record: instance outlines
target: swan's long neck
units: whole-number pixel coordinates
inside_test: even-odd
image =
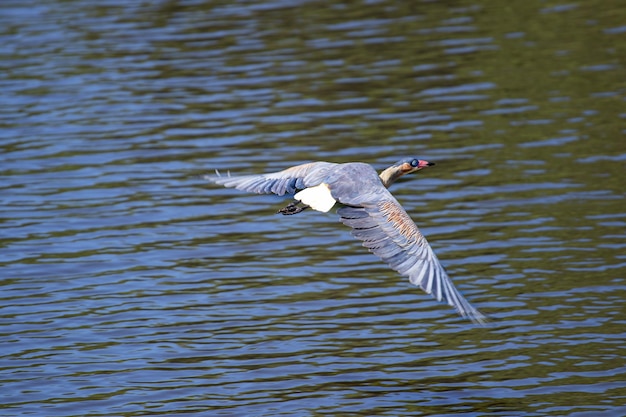
[[[380,173],[379,176],[385,187],[388,188],[392,184],[404,174],[399,168],[399,167],[394,165],[389,167]]]

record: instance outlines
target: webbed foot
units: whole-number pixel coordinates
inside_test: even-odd
[[[280,213],[284,215],[293,215],[301,212],[310,207],[307,205],[298,206],[299,203],[300,205],[300,201],[294,201],[285,207],[280,209],[277,213]]]

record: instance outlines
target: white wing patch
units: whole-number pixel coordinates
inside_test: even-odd
[[[294,198],[309,206],[316,211],[327,212],[333,207],[336,201],[332,196],[328,184],[322,183],[316,186],[307,188],[295,194]]]

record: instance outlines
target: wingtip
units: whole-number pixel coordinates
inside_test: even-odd
[[[466,317],[472,321],[472,323],[481,327],[486,327],[490,322],[491,321],[489,317],[483,314],[476,310],[477,311],[471,312],[473,313],[466,316]]]
[[[470,320],[474,324],[484,327],[488,324],[490,320],[489,317],[480,312],[480,311],[471,305],[467,300],[457,293],[458,298],[456,303],[454,302],[447,302],[450,306],[454,307],[458,314],[462,317]]]
[[[215,169],[215,173],[217,176],[218,177],[222,177],[222,173],[217,169]],[[226,175],[229,179],[231,176],[230,169],[226,171]]]
[[[202,176],[203,179],[209,181],[216,183],[217,183],[220,178],[231,178],[231,174],[230,171],[226,171],[226,176],[225,176],[217,169],[215,169],[215,175],[206,175]]]

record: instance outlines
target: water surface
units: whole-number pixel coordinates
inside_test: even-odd
[[[188,415],[253,416],[399,415],[569,416],[626,415],[626,368],[623,363],[625,275],[624,147],[626,13],[618,1],[571,3],[509,1],[381,2],[98,2],[19,1],[0,4],[1,99],[0,116],[0,407],[2,415],[89,416]],[[393,186],[394,193],[423,231],[461,292],[493,321],[485,329],[473,325],[417,289],[361,247],[334,215],[307,211],[287,218],[274,213],[290,199],[253,195],[209,185],[201,177],[217,169],[238,174],[271,172],[310,160],[365,161],[381,169],[408,154],[438,164]]]

